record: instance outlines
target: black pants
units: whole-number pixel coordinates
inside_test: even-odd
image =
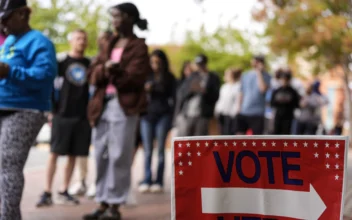
[[[246,134],[247,130],[250,129],[251,129],[254,135],[262,135],[264,132],[264,116],[249,116],[241,115],[241,114],[236,117],[236,129],[235,133],[240,134]]]
[[[300,120],[297,124],[297,129],[298,135],[315,135],[317,131],[318,127],[318,125],[314,123],[306,122],[300,122]]]
[[[292,123],[293,119],[292,117],[289,118],[280,116],[276,116],[275,118],[274,125],[274,134],[277,135],[287,135],[291,134]]]
[[[235,133],[235,120],[237,120],[233,117],[224,115],[220,115],[218,119],[218,121],[220,129],[220,134],[223,135],[234,135]]]

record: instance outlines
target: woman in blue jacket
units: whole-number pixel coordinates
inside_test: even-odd
[[[45,112],[50,111],[51,105],[51,94],[54,78],[57,73],[57,67],[55,49],[51,41],[39,32],[30,28],[29,21],[31,11],[27,6],[26,0],[0,0],[0,19],[6,33],[9,35],[0,49],[0,177],[1,220],[21,220],[20,204],[24,185],[24,179],[23,170],[31,146],[34,142],[38,133],[45,121]]]

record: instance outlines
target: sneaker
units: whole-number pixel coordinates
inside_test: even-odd
[[[57,199],[57,204],[70,205],[77,205],[79,204],[79,200],[78,200],[72,196],[66,191],[64,192],[59,192]]]
[[[109,208],[99,219],[100,220],[121,220],[121,215],[119,211],[117,210],[119,209],[113,208]]]
[[[100,209],[98,209],[93,212],[89,214],[83,216],[83,220],[100,220],[100,217],[104,215],[105,211]]]
[[[153,184],[150,189],[151,192],[154,193],[159,193],[163,192],[163,187],[159,184]]]
[[[94,184],[92,184],[89,188],[86,194],[86,197],[90,198],[94,198],[96,194],[96,185]]]
[[[149,192],[150,186],[150,185],[143,183],[139,185],[138,190],[140,193],[145,193]]]
[[[72,186],[69,190],[69,194],[75,196],[82,196],[86,193],[87,189],[87,188],[83,182],[78,182]]]
[[[52,199],[51,193],[44,192],[41,196],[39,201],[36,205],[36,207],[40,208],[39,207],[51,206],[53,204]]]

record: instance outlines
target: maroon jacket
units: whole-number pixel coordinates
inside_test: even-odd
[[[144,39],[138,38],[135,36],[130,39],[123,52],[120,63],[118,67],[109,71],[105,68],[105,64],[109,59],[112,51],[119,37],[115,36],[108,45],[105,45],[103,50],[92,64],[89,71],[90,79],[90,83],[96,87],[95,93],[88,106],[88,116],[91,126],[95,126],[101,115],[103,110],[104,104],[105,90],[110,81],[116,88],[120,104],[126,115],[136,115],[146,110],[147,102],[144,86],[148,75],[151,71],[149,60],[148,48]]]

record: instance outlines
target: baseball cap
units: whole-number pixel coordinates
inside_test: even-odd
[[[0,0],[0,19],[3,19],[10,15],[14,10],[22,7],[27,6],[27,1],[25,0]]]
[[[199,54],[195,59],[195,63],[198,64],[207,64],[208,60],[207,56],[203,54]]]

